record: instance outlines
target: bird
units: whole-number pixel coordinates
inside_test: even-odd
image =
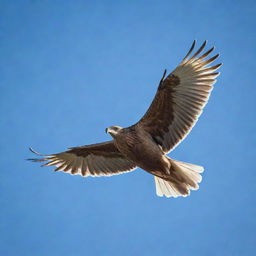
[[[156,194],[161,197],[177,197],[181,196],[185,197],[189,195],[191,190],[197,190],[202,179],[202,173],[205,169],[202,166],[184,162],[173,159],[167,155],[170,152],[188,135],[200,116],[206,103],[207,103],[217,77],[220,73],[215,71],[223,64],[211,64],[219,57],[219,53],[210,58],[209,56],[215,48],[213,47],[206,51],[205,47],[208,41],[204,41],[197,51],[195,51],[196,40],[194,40],[187,54],[173,71],[166,76],[167,70],[165,69],[158,86],[157,91],[150,106],[142,118],[136,123],[128,127],[112,126],[106,128],[105,132],[111,136],[112,140],[100,143],[70,148],[64,152],[46,155],[37,152],[30,147],[29,150],[40,157],[27,159],[36,162],[44,162],[42,166],[55,166],[55,171],[60,171],[74,175],[79,175],[86,177],[110,176],[130,172],[139,167],[154,176],[156,190]]]

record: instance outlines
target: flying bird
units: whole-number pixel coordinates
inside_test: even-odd
[[[126,128],[118,126],[111,126],[106,129],[106,133],[110,134],[113,139],[106,142],[70,148],[69,150],[60,153],[45,155],[39,153],[30,148],[32,152],[42,157],[30,159],[29,160],[36,162],[46,162],[41,166],[56,166],[55,171],[62,171],[73,175],[90,176],[110,176],[132,171],[138,167],[148,172],[154,176],[156,187],[156,192],[158,196],[174,197],[190,195],[190,190],[197,190],[202,179],[201,174],[204,170],[204,167],[175,160],[165,155],[173,150],[189,133],[197,121],[203,109],[207,102],[215,82],[215,78],[220,74],[216,70],[223,64],[209,65],[218,58],[219,54],[210,58],[209,56],[214,49],[214,47],[203,53],[202,53],[206,45],[206,40],[202,45],[194,54],[195,40],[187,54],[177,67],[166,77],[166,69],[158,86],[156,94],[149,108],[145,114],[137,123]]]

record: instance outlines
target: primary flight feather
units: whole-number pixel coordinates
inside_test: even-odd
[[[135,124],[129,127],[125,128],[118,126],[111,126],[105,130],[112,136],[113,140],[106,142],[90,145],[72,148],[65,152],[48,155],[44,155],[30,149],[34,153],[43,157],[30,159],[29,160],[37,162],[47,162],[42,166],[56,166],[55,171],[61,171],[73,174],[78,174],[84,176],[109,176],[131,171],[138,167],[154,175],[157,195],[162,196],[171,197],[186,196],[190,194],[190,190],[196,190],[202,179],[200,174],[205,169],[200,166],[178,161],[170,158],[165,154],[172,150],[186,137],[197,121],[202,111],[208,100],[216,77],[220,74],[216,71],[222,64],[213,65],[209,65],[218,58],[219,54],[207,59],[214,48],[202,53],[206,45],[206,40],[202,45],[194,54],[192,54],[195,47],[195,40],[188,53],[178,66],[165,78],[166,70],[158,86],[157,92],[149,108],[143,117]]]

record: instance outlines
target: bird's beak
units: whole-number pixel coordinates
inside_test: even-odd
[[[105,132],[108,133],[108,128],[107,129],[106,127]]]

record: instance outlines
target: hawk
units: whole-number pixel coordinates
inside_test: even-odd
[[[215,82],[215,78],[220,74],[216,70],[223,64],[209,65],[218,58],[219,54],[209,58],[209,54],[214,50],[214,47],[203,53],[202,53],[206,45],[206,40],[194,54],[195,40],[187,54],[177,67],[167,76],[165,70],[160,82],[155,96],[149,108],[143,117],[135,124],[129,127],[125,128],[118,126],[112,126],[106,129],[106,133],[110,134],[113,139],[106,142],[71,148],[64,152],[47,155],[39,154],[31,148],[29,149],[41,158],[28,159],[35,162],[46,162],[41,166],[56,166],[55,171],[62,171],[73,175],[90,176],[110,176],[132,171],[138,167],[148,172],[154,176],[156,187],[156,192],[158,196],[174,197],[190,195],[190,190],[197,190],[202,179],[200,173],[204,172],[204,167],[175,160],[170,158],[166,154],[173,150],[189,133],[197,121],[203,109],[207,102]]]

